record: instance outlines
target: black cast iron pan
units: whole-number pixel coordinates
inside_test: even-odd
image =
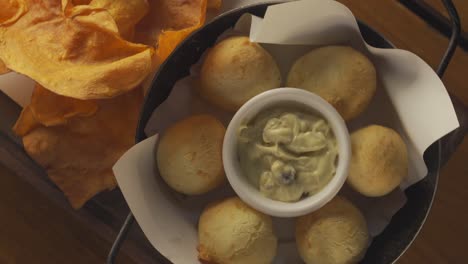
[[[429,173],[425,179],[412,186],[405,191],[409,201],[392,219],[391,223],[379,236],[375,237],[364,258],[361,263],[384,264],[392,263],[398,259],[410,245],[420,230],[430,210],[437,186],[440,166],[444,156],[449,154],[442,154],[442,150],[451,150],[450,146],[443,148],[442,146],[457,144],[466,132],[466,122],[461,122],[463,127],[456,131],[457,137],[450,134],[440,141],[433,144],[424,154],[424,159],[429,169]],[[218,17],[190,36],[182,43],[178,47],[160,68],[154,79],[150,90],[145,99],[136,135],[136,143],[146,139],[144,129],[152,113],[168,96],[176,81],[188,75],[190,67],[197,62],[204,51],[213,45],[220,34],[235,24],[240,16],[247,13],[262,17],[270,3],[250,6],[233,10]],[[359,27],[366,42],[374,47],[383,48],[395,48],[392,44],[381,35],[366,24],[358,21]],[[122,242],[133,220],[133,216],[130,214],[110,252],[107,263],[112,263]],[[453,53],[458,37],[455,29],[450,46],[444,58],[438,71],[442,75]],[[159,263],[171,263],[160,254]],[[464,114],[467,110],[462,106],[457,106],[458,112]],[[456,28],[457,21],[459,33],[459,22],[456,18],[453,22]],[[451,1],[445,1],[450,9]],[[455,11],[455,18],[458,17]]]

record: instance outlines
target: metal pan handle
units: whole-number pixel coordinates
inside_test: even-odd
[[[106,263],[109,264],[113,264],[122,245],[125,240],[127,235],[135,220],[133,214],[130,212],[126,218],[123,225],[120,230],[115,240],[107,257]]]
[[[452,25],[452,33],[450,39],[449,44],[443,57],[438,67],[437,71],[436,71],[441,79],[444,74],[446,69],[453,56],[459,41],[461,29],[460,19],[457,11],[452,1],[453,0],[442,0],[443,3],[450,17]]]
[[[468,132],[468,109],[459,99],[454,96],[450,95],[452,101],[460,124],[460,127],[443,137],[440,141],[441,150],[440,157],[440,166],[446,163],[451,155],[461,143]],[[449,15],[452,24],[451,28],[452,30],[448,46],[436,71],[440,78],[442,78],[454,54],[460,39],[461,27],[460,19],[456,8],[451,0],[442,0],[443,3]]]

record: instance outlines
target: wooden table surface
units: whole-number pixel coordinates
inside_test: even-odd
[[[0,264],[22,263],[103,263],[111,245],[105,241],[61,208],[53,203],[44,195],[12,173],[0,164]],[[398,262],[400,263],[468,263],[468,190],[468,168],[467,164],[468,150],[468,140],[465,140],[443,169],[440,178],[438,191],[432,210],[424,227],[414,243]],[[435,68],[445,50],[448,40],[429,26],[418,17],[393,0],[360,0],[342,0],[353,12],[356,16],[382,33],[398,47],[409,50],[417,54]],[[449,91],[457,96],[466,106],[468,103],[468,85],[466,81],[468,70],[468,53],[458,48],[443,80]],[[462,19],[466,18],[464,24],[468,26],[468,0],[454,0],[460,11]],[[126,255],[120,255],[117,263],[133,263]],[[438,8],[442,8],[438,0],[426,0]]]

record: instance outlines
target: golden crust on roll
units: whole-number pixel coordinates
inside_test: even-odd
[[[356,117],[365,110],[374,95],[376,88],[376,71],[373,65],[367,57],[350,47],[344,46],[327,46],[315,49],[297,59],[289,72],[286,86],[290,87],[301,88],[317,94],[333,105],[346,121],[350,120]]]
[[[407,149],[405,143],[398,133],[392,129],[376,125],[372,125],[367,127],[360,129],[351,134],[352,156],[350,166],[349,175],[347,181],[349,185],[362,194],[371,197],[383,196],[389,193],[397,187],[407,175],[408,169],[408,158]]]
[[[218,43],[210,50],[209,50],[201,68],[199,84],[199,92],[201,96],[214,105],[228,111],[235,111],[247,101],[251,98],[258,94],[271,89],[280,87],[281,81],[281,77],[279,69],[272,56],[264,49],[259,44],[250,42],[249,38],[244,36],[235,36],[226,39]]]
[[[350,202],[344,198],[337,196],[332,200],[320,209],[307,215],[298,218],[296,225],[296,241],[300,255],[306,264],[349,264],[358,263],[364,255],[369,242],[369,236],[365,219],[359,210]]]
[[[273,260],[276,254],[277,244],[277,239],[273,232],[272,221],[271,217],[264,214],[253,209],[236,197],[232,197],[209,205],[205,208],[200,217],[198,226],[199,242],[198,250],[199,252],[199,259],[204,263],[229,264],[270,264]]]
[[[223,183],[225,179],[224,171],[222,161],[222,147],[225,131],[224,125],[214,117],[207,115],[197,115],[182,120],[167,129],[161,139],[157,149],[157,164],[161,176],[170,187],[179,192],[189,195],[193,195],[205,193],[215,188]]]

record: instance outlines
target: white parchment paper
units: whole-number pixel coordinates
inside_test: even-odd
[[[378,90],[371,104],[365,112],[356,120],[348,124],[351,132],[368,124],[379,124],[393,128],[401,134],[408,146],[410,166],[407,178],[398,189],[385,197],[377,198],[365,198],[345,186],[341,192],[358,206],[366,217],[370,234],[374,236],[380,233],[390,221],[392,216],[404,205],[406,199],[403,190],[426,176],[427,172],[422,156],[428,146],[458,126],[458,122],[452,105],[445,88],[435,73],[425,62],[415,55],[407,51],[395,49],[379,49],[368,46],[362,38],[353,15],[346,7],[337,2],[326,0],[306,0],[270,6],[264,18],[253,17],[247,14],[242,17],[234,29],[225,34],[241,34],[250,35],[251,40],[260,43],[269,51],[279,64],[284,79],[290,67],[295,59],[317,46],[339,44],[352,46],[367,55],[373,62],[377,69],[379,81]],[[126,153],[113,168],[120,187],[137,221],[153,246],[169,259],[176,264],[197,263],[197,219],[203,207],[210,201],[235,194],[228,185],[209,194],[195,197],[186,197],[173,192],[160,178],[155,167],[154,149],[157,139],[156,133],[161,132],[171,124],[192,114],[209,113],[215,115],[227,125],[232,116],[207,104],[199,98],[192,88],[192,80],[197,74],[197,64],[192,69],[192,75],[177,82],[168,99],[156,109],[146,127],[146,133],[150,138],[138,144]],[[300,263],[294,241],[294,219],[286,219],[274,218],[275,230],[280,240],[278,255],[275,263]],[[240,4],[251,3],[255,1],[241,1]]]
[[[24,107],[29,103],[35,83],[33,80],[26,76],[14,72],[10,72],[6,74],[0,75],[0,90],[10,97],[15,102],[22,107]]]

